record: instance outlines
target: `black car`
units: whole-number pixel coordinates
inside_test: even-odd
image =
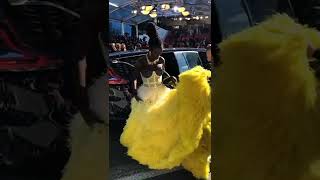
[[[132,91],[131,86],[133,79],[133,72],[134,68],[133,66],[136,62],[141,56],[145,56],[148,51],[146,50],[140,50],[142,51],[128,52],[118,52],[109,54],[109,59],[110,67],[108,70],[109,78],[109,82],[108,82],[110,86],[109,91],[109,109],[110,119],[122,119],[126,118],[130,112],[130,101],[132,97],[131,94]],[[177,78],[178,79],[179,74],[194,67],[199,65],[209,69],[209,64],[206,58],[206,49],[184,48],[173,48],[171,49],[165,49],[161,56],[165,58],[166,62],[165,69],[168,74]]]
[[[61,95],[63,82],[61,53],[62,27],[63,23],[57,22],[67,18],[72,19],[78,23],[77,18],[69,15],[65,11],[55,7],[63,6],[63,3],[37,2],[43,4],[22,4],[18,5],[12,1],[1,1],[0,4],[0,118],[0,179],[6,179],[3,175],[14,176],[23,176],[26,180],[28,175],[45,174],[51,178],[60,177],[63,168],[69,157],[70,153],[68,146],[68,125],[72,116],[71,109],[65,104]]]

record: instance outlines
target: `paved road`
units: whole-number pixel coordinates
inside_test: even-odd
[[[119,120],[115,121],[111,120],[110,123],[110,164],[111,180],[146,180],[150,179],[159,180],[175,180],[179,179],[188,180],[193,180],[195,179],[192,174],[180,168],[178,168],[171,170],[153,170],[149,169],[145,166],[141,165],[136,161],[132,159],[126,155],[126,148],[121,145],[119,141],[120,135],[122,131],[125,121],[123,120]]]

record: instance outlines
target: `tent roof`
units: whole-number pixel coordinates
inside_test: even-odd
[[[109,0],[109,19],[111,20],[115,20],[122,21],[129,24],[138,24],[142,23],[151,19],[152,18],[148,15],[144,15],[139,12],[139,7],[149,1],[152,5],[154,1],[129,0]],[[172,5],[173,4],[177,4],[177,1],[180,3],[184,4],[184,6],[191,14],[192,15],[203,15],[210,16],[211,12],[211,0],[175,0],[168,1],[162,0],[158,0],[157,3],[158,4],[168,3]],[[168,17],[180,15],[180,13],[168,12],[163,14],[159,13],[158,16],[164,16]],[[136,15],[131,12],[134,10],[138,10],[138,13]]]

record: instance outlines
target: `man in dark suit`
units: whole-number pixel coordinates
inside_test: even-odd
[[[101,39],[101,35],[106,29],[105,23],[107,22],[107,6],[105,1],[97,0],[83,0],[81,4],[80,15],[80,23],[75,26],[71,32],[65,34],[66,39],[65,48],[65,70],[64,72],[66,80],[64,91],[66,96],[72,100],[80,110],[82,114],[87,121],[95,120],[104,121],[106,122],[107,116],[107,83],[106,72],[107,68],[106,63],[106,53]],[[94,97],[92,96],[100,96],[99,100]],[[95,89],[99,87],[101,89]],[[104,112],[101,112],[103,108]]]

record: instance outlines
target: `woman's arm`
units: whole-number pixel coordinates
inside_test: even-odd
[[[163,65],[163,69],[165,72],[165,60],[162,56],[158,57],[161,58],[161,62]]]
[[[81,87],[86,87],[86,73],[87,65],[86,58],[85,56],[82,60],[78,61],[79,77],[79,82]]]
[[[135,68],[133,76],[133,88],[132,86],[133,91],[132,93],[133,97],[135,97],[137,101],[141,101],[142,99],[138,97],[138,92],[137,94],[138,86],[138,79],[140,75],[142,65],[141,63],[141,59],[138,59],[137,63],[133,66],[135,66]]]
[[[165,67],[165,60],[164,58],[160,56],[163,66],[163,70],[165,73],[164,73],[167,77],[168,75],[168,77],[164,79],[163,83],[170,88],[174,88],[176,86],[177,80],[174,76],[171,76],[167,71],[166,73]]]
[[[139,75],[141,71],[141,61],[139,58],[138,60],[134,66],[135,66],[135,67],[133,75],[133,89],[136,90],[138,89],[138,81]]]

